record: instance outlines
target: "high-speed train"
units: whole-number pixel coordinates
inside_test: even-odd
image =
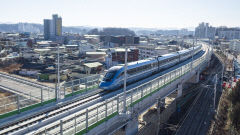
[[[189,58],[193,55],[194,55],[200,52],[202,47],[200,44],[199,46],[188,48],[190,49],[183,50],[176,52],[168,54],[167,54],[153,58],[149,58],[144,60],[140,60],[135,62],[132,62],[128,63],[127,70],[127,82],[128,84],[142,79],[153,74],[161,71]],[[111,90],[116,89],[122,86],[124,82],[124,64],[119,64],[121,65],[115,66],[110,68],[99,85],[99,88],[106,90]]]

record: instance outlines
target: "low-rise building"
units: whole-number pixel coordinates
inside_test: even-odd
[[[92,52],[96,51],[96,50],[95,46],[87,43],[83,44],[80,44],[79,47],[79,53],[80,55],[85,54],[87,53],[85,52]]]
[[[116,65],[121,64],[123,64],[125,61],[125,49],[123,48],[111,48],[107,50],[107,54],[108,54],[106,58],[106,63],[105,61],[107,68],[109,68]],[[127,61],[130,62],[137,61],[139,58],[139,49],[137,48],[129,48],[127,51]]]
[[[87,61],[93,61],[104,62],[105,60],[106,53],[104,52],[86,52],[86,55]]]
[[[103,69],[103,65],[101,63],[97,62],[93,62],[91,63],[87,63],[83,64],[83,68],[85,73],[88,74],[99,74]]]
[[[37,42],[37,48],[41,48],[50,47],[56,47],[58,43],[50,41],[39,41],[41,42]]]
[[[74,51],[79,50],[79,45],[65,45],[65,46],[67,52],[71,52]]]
[[[234,52],[240,52],[240,40],[234,40],[230,42],[229,49]]]
[[[159,56],[165,54],[166,54],[170,51],[168,51],[168,47],[164,46],[157,46],[153,45],[150,45],[146,46],[141,46],[137,47],[139,48],[139,59],[151,58],[152,57]]]
[[[40,56],[41,55],[33,51],[28,51],[30,52],[26,52],[22,53],[21,57],[23,57],[25,59],[39,59]]]

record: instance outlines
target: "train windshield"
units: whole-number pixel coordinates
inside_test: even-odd
[[[103,81],[111,81],[115,75],[117,71],[118,70],[113,70],[115,71],[111,71],[107,72],[103,79]]]

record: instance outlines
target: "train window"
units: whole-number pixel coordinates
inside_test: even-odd
[[[156,61],[154,64],[154,66],[155,68],[158,64]]]
[[[151,64],[147,64],[149,65],[146,65],[146,69],[147,69],[151,68]]]
[[[138,71],[137,70],[135,67],[134,69],[131,70],[133,70],[133,74],[134,74]]]
[[[131,69],[127,70],[127,74],[131,74],[131,70],[129,70]]]
[[[124,75],[124,72],[122,72],[118,75],[117,79],[118,78]]]
[[[139,72],[141,72],[142,68],[140,67],[138,67],[137,70]]]
[[[145,65],[145,70],[149,68],[151,66],[149,65]]]
[[[103,81],[111,81],[115,75],[117,71],[118,70],[113,70],[115,71],[111,71],[107,72],[103,79]]]
[[[139,72],[139,67],[136,68],[136,73]]]
[[[163,60],[159,62],[159,65],[161,65],[165,63],[166,61],[167,60]]]
[[[136,70],[135,68],[133,69],[131,69],[126,72],[131,75],[131,74],[135,74]]]

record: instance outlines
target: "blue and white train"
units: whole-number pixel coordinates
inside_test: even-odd
[[[200,44],[199,46],[188,48],[190,49],[183,50],[176,52],[168,54],[167,54],[153,58],[146,59],[128,63],[127,70],[127,82],[128,84],[140,80],[153,74],[161,71],[187,59],[201,51],[202,46]],[[122,86],[124,82],[124,64],[119,64],[121,65],[115,66],[110,68],[99,85],[99,88],[106,90],[111,90],[116,89]]]

